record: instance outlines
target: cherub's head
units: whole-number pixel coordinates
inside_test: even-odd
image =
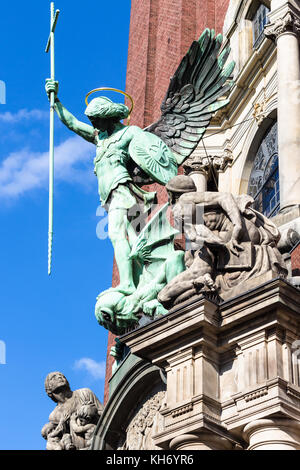
[[[98,411],[95,405],[91,404],[85,404],[87,405],[83,405],[78,409],[77,414],[77,419],[80,425],[82,426],[86,424],[91,423],[98,417]]]
[[[85,112],[92,124],[94,128],[103,131],[109,130],[110,127],[117,123],[122,119],[127,118],[129,114],[129,110],[127,106],[120,103],[116,103],[112,102],[109,98],[102,96],[103,97],[98,97],[91,100],[86,109]]]
[[[191,177],[183,175],[178,175],[173,178],[167,183],[166,188],[169,198],[169,202],[171,205],[176,203],[180,196],[185,193],[194,192],[197,190],[194,182]]]

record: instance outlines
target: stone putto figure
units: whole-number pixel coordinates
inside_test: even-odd
[[[84,450],[89,449],[94,431],[104,408],[94,393],[89,388],[84,388],[72,391],[66,378],[61,372],[52,372],[47,375],[45,382],[45,388],[47,395],[57,404],[49,417],[49,422],[44,425],[41,432],[42,436],[47,440],[46,450]]]

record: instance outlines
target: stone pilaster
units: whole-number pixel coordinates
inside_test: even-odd
[[[290,207],[300,203],[300,161],[299,157],[300,153],[300,68],[299,45],[300,23],[300,13],[299,2],[294,1],[274,0],[271,3],[271,12],[269,15],[270,22],[265,28],[265,36],[276,41],[277,51],[278,93],[278,141],[279,163],[280,185],[280,201],[281,211],[285,211]]]

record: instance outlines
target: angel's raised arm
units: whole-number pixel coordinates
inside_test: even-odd
[[[71,130],[91,143],[95,143],[95,130],[92,126],[80,121],[65,108],[60,101],[56,97],[54,107],[56,112],[62,122]]]
[[[51,79],[46,79],[46,83],[45,88],[49,99],[50,93],[54,92],[55,98],[54,108],[61,121],[71,130],[76,133],[82,137],[86,140],[92,143],[96,143],[95,140],[95,130],[92,126],[80,121],[65,108],[60,101],[57,96],[58,90],[58,82]]]

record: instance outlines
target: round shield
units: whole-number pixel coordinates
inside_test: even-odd
[[[144,131],[141,135],[141,133],[133,138],[129,146],[129,152],[131,157],[138,166],[155,181],[165,186],[170,179],[177,175],[177,171],[178,169],[176,160],[170,149],[168,147],[160,138],[150,132]]]

